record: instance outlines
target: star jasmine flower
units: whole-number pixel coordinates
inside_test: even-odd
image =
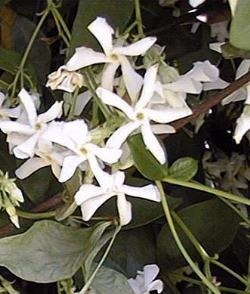
[[[112,164],[118,161],[122,153],[122,151],[117,148],[101,147],[97,145],[92,143],[92,138],[86,123],[82,120],[76,120],[69,122],[57,122],[51,123],[48,129],[44,135],[45,139],[58,144],[65,147],[71,151],[71,154],[65,157],[62,164],[62,167],[59,179],[60,182],[64,182],[73,176],[75,171],[78,166],[82,166],[85,171],[86,167],[81,165],[88,162],[93,173],[97,178],[101,168],[97,162],[97,158],[109,164]]]
[[[100,187],[92,184],[83,184],[75,195],[75,200],[76,204],[81,206],[82,216],[83,220],[87,221],[91,218],[97,209],[105,202],[113,196],[117,196],[117,207],[120,219],[121,225],[126,225],[131,221],[132,217],[132,210],[131,203],[127,200],[125,195],[143,198],[149,200],[160,202],[160,195],[158,190],[155,186],[151,184],[143,187],[135,187],[124,184],[125,176],[124,172],[119,171],[111,175],[106,173],[102,171],[102,176],[98,180]]]
[[[161,293],[163,290],[163,283],[162,281],[158,279],[154,281],[159,272],[159,267],[155,264],[151,264],[143,267],[143,271],[138,271],[135,279],[129,279],[128,282],[133,290],[135,294],[150,294],[152,290],[153,291],[157,291],[157,293]]]
[[[38,115],[32,98],[26,90],[22,89],[18,96],[24,109],[25,117],[21,122],[17,121],[8,121],[0,122],[0,129],[8,135],[7,139],[9,143],[14,143],[14,144],[18,142],[18,146],[14,147],[13,151],[16,157],[22,159],[33,157],[34,155],[37,144],[41,138],[43,133],[47,126],[47,123],[62,115],[62,102],[55,102],[51,107],[51,108],[44,113]]]
[[[20,107],[11,108],[4,106],[4,103],[6,99],[5,95],[1,92],[0,93],[0,121],[8,120],[10,118],[18,118],[20,115]]]
[[[56,81],[60,81],[59,76],[62,75],[73,72],[87,66],[100,63],[107,63],[101,78],[101,86],[112,91],[115,74],[119,66],[121,66],[122,74],[128,92],[132,100],[136,98],[142,84],[142,79],[140,75],[135,72],[128,59],[127,56],[136,56],[144,54],[156,41],[156,37],[146,37],[141,40],[127,46],[114,45],[113,42],[112,36],[114,32],[113,28],[107,23],[105,19],[101,17],[97,17],[88,27],[89,31],[94,35],[100,44],[104,52],[105,53],[97,52],[89,48],[83,47],[76,48],[75,53],[66,64],[58,69],[56,73],[51,74],[49,77],[48,86],[57,84],[57,89],[59,85],[53,80],[56,76]],[[72,83],[72,88],[69,87],[70,90],[74,89],[74,85]],[[66,78],[60,78],[63,80]]]
[[[191,114],[192,112],[189,108],[185,109],[181,108],[176,108],[153,109],[148,106],[153,95],[157,73],[157,66],[152,66],[146,72],[144,80],[144,84],[141,95],[137,103],[133,106],[130,105],[117,95],[103,88],[99,87],[96,92],[102,101],[104,103],[119,109],[127,116],[129,122],[122,126],[114,132],[112,136],[108,139],[107,144],[108,147],[119,148],[126,140],[129,135],[135,130],[140,129],[144,142],[146,146],[160,163],[163,164],[166,162],[165,152],[156,138],[150,125],[151,120],[161,124],[170,122],[180,118]],[[166,128],[165,132],[169,132],[169,128]]]
[[[204,2],[206,1],[204,0],[189,0],[189,4],[193,7],[196,7],[200,5]]]
[[[246,104],[241,115],[237,120],[236,122],[236,126],[233,137],[237,144],[239,144],[240,143],[243,136],[247,133],[250,128],[250,105],[248,104]]]

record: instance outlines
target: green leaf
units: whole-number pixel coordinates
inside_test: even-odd
[[[245,59],[243,58],[249,59],[250,57],[250,51],[246,51],[246,50],[239,49],[235,47],[231,44],[228,42],[222,45],[221,46],[222,54],[225,59],[241,58]]]
[[[85,46],[93,48],[98,48],[98,44],[97,41],[88,30],[87,26],[99,16],[101,17],[105,17],[110,25],[116,30],[118,27],[120,32],[124,29],[129,21],[134,9],[133,1],[115,0],[85,0],[79,2],[77,14],[73,25],[71,45],[71,49],[81,46]]]
[[[222,251],[228,247],[234,238],[239,227],[240,222],[240,218],[234,211],[219,200],[213,199],[196,204],[184,209],[177,214],[205,249],[206,249],[211,256]],[[184,266],[186,263],[181,254],[173,238],[168,225],[167,224],[163,226],[157,240],[157,250],[158,262],[165,267],[173,270]],[[178,234],[185,248],[194,260],[198,261],[200,258],[195,248],[177,224],[175,225]]]
[[[238,0],[238,1],[233,19],[230,28],[230,43],[237,48],[250,51],[250,21],[249,23],[250,17],[250,1],[248,0]]]
[[[146,149],[142,139],[142,137],[139,133],[138,135],[133,136],[128,140],[128,144],[132,154],[135,166],[142,175],[147,178],[151,180],[161,180],[165,178],[168,174],[168,169],[166,165],[161,165],[155,158],[152,154],[151,152]]]
[[[194,177],[198,170],[198,161],[190,157],[183,157],[178,159],[170,166],[169,171],[169,177],[170,177],[184,181],[188,181],[192,179]]]
[[[65,226],[53,221],[43,220],[45,221],[36,222],[29,230],[22,234],[0,239],[0,264],[8,269],[17,276],[25,280],[43,283],[48,283],[72,277],[97,245],[107,227],[110,226],[110,222],[102,223],[94,227],[82,229]]]
[[[96,294],[111,294],[109,293],[116,294],[134,294],[133,290],[132,289],[128,283],[126,277],[120,273],[114,270],[110,269],[106,267],[101,267],[96,276],[91,286],[94,289]]]

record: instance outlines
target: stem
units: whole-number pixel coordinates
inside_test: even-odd
[[[73,119],[74,118],[76,105],[78,95],[79,91],[79,87],[77,87],[72,96],[72,101],[69,113],[67,120],[69,120],[69,121]]]
[[[53,11],[54,17],[56,17],[61,25],[61,27],[62,27],[65,34],[68,39],[68,42],[70,42],[71,38],[71,34],[68,28],[61,15],[56,7],[53,7]]]
[[[144,35],[142,23],[141,11],[140,6],[140,0],[134,0],[135,11],[136,19],[137,27],[138,29],[138,33],[139,37],[144,37]]]
[[[250,199],[249,199],[242,197],[226,192],[213,188],[211,188],[199,183],[189,182],[187,182],[169,177],[167,177],[163,179],[163,181],[168,183],[173,184],[184,187],[191,188],[201,191],[202,191],[221,197],[240,203],[247,205],[250,205]]]
[[[172,235],[175,240],[176,243],[183,256],[193,270],[196,274],[207,287],[215,294],[220,294],[220,292],[217,287],[212,284],[204,275],[193,261],[187,252],[182,243],[176,231],[170,211],[166,200],[165,195],[162,184],[160,181],[156,181],[156,184],[160,192],[162,202],[162,206]]]
[[[117,235],[121,229],[121,225],[120,225],[116,227],[114,234],[109,244],[106,249],[104,254],[101,259],[96,268],[92,274],[89,279],[79,293],[80,294],[84,294],[88,291],[90,286],[94,279],[98,271],[104,262],[110,251],[113,244],[115,240]]]
[[[51,218],[55,216],[56,215],[56,211],[52,211],[41,213],[35,213],[23,211],[19,209],[16,209],[16,214],[20,217],[27,219],[36,219],[34,220],[38,219]]]

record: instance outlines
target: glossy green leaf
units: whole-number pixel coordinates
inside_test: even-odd
[[[152,154],[151,152],[146,149],[142,139],[142,135],[134,135],[136,136],[132,136],[128,141],[128,144],[132,154],[135,166],[142,175],[147,178],[151,180],[161,180],[167,176],[168,174],[168,170],[167,165],[161,165],[155,158]]]
[[[248,0],[238,0],[237,6],[236,7],[235,14],[234,14],[230,28],[230,43],[237,48],[250,51],[250,21],[249,23],[250,17],[250,1]]]
[[[64,226],[56,222],[44,220],[45,221],[36,222],[29,230],[22,234],[0,239],[0,265],[4,266],[17,276],[25,280],[43,283],[55,282],[59,280],[66,279],[72,277],[97,245],[105,230],[110,225],[109,221],[90,228],[82,229]]]
[[[106,267],[101,267],[96,276],[91,286],[95,291],[96,294],[134,294],[133,290],[132,289],[128,283],[126,277],[120,273],[114,270],[110,269]]]
[[[127,0],[126,1],[122,0],[85,0],[79,2],[77,13],[73,26],[72,34],[71,47],[72,49],[81,46],[85,46],[93,48],[98,48],[98,44],[96,40],[88,30],[87,26],[99,16],[101,17],[105,17],[109,23],[116,31],[118,27],[121,33],[131,18],[134,8],[133,1]]]
[[[192,179],[194,177],[198,170],[198,161],[190,157],[183,157],[178,159],[170,166],[169,171],[169,177],[170,177],[184,181],[188,181]]]
[[[222,251],[228,247],[234,238],[239,227],[240,219],[238,215],[229,207],[219,200],[213,199],[196,204],[186,208],[179,212],[178,215],[201,244],[206,249],[211,256]],[[158,262],[163,266],[169,269],[176,269],[185,265],[186,263],[181,254],[173,238],[168,225],[167,224],[163,226],[157,240],[157,250]],[[195,248],[177,224],[175,224],[178,234],[185,248],[194,260],[201,260]]]

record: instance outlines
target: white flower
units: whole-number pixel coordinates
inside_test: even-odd
[[[124,184],[125,176],[124,172],[119,171],[111,175],[108,174],[102,171],[102,176],[97,179],[100,185],[101,186],[96,186],[92,184],[86,184],[82,185],[78,191],[75,196],[75,201],[77,205],[81,205],[82,216],[85,221],[89,220],[100,206],[109,199],[114,196],[117,196],[117,206],[121,225],[126,225],[131,221],[132,217],[132,210],[131,203],[127,200],[125,194],[134,197],[138,197],[154,201],[160,202],[160,195],[157,189],[154,185],[149,185],[142,187],[135,187]]]
[[[147,107],[153,95],[157,72],[157,66],[152,66],[146,72],[144,80],[144,84],[140,98],[134,107],[129,105],[129,104],[113,93],[103,88],[98,88],[96,91],[102,102],[122,110],[129,120],[129,122],[116,130],[107,142],[107,146],[115,148],[120,148],[130,134],[137,129],[140,128],[144,142],[147,147],[155,157],[161,164],[165,163],[166,159],[164,151],[154,134],[152,128],[151,130],[150,121],[152,120],[161,124],[170,122],[180,118],[191,114],[193,112],[188,108],[185,109],[181,108],[175,108],[154,109]],[[174,131],[169,126],[165,126],[165,133]],[[161,133],[164,132],[162,124]]]
[[[121,66],[122,73],[126,87],[130,97],[135,99],[139,91],[142,84],[142,79],[140,75],[135,72],[126,56],[137,56],[145,53],[155,42],[156,38],[152,37],[148,37],[127,46],[114,46],[112,36],[114,32],[113,28],[109,26],[105,19],[98,16],[88,27],[89,31],[96,37],[103,49],[104,53],[97,52],[89,48],[83,47],[76,48],[75,54],[70,59],[64,66],[59,68],[57,72],[60,74],[50,74],[48,85],[54,84],[52,77],[56,76],[58,81],[58,75],[64,75],[64,71],[73,72],[89,65],[101,63],[107,63],[102,76],[101,86],[107,89],[113,90],[113,81],[118,67]]]
[[[0,121],[8,120],[10,118],[18,118],[20,115],[20,107],[11,108],[4,106],[5,99],[6,99],[5,95],[1,92],[0,93]]]
[[[206,1],[204,0],[189,0],[189,4],[193,7],[196,7],[200,5],[204,2]]]
[[[51,108],[44,113],[38,115],[32,98],[26,90],[23,88],[19,94],[20,99],[25,111],[25,115],[24,122],[14,121],[6,121],[0,122],[0,128],[4,133],[8,134],[7,141],[12,144],[17,145],[13,150],[14,153],[17,158],[23,159],[34,156],[36,146],[40,139],[43,133],[47,126],[47,122],[49,122],[56,118],[60,117],[62,113],[62,102],[55,102],[51,107]]]
[[[102,170],[97,162],[97,158],[98,158],[107,163],[112,164],[118,161],[122,153],[122,151],[117,148],[112,148],[100,147],[90,141],[92,139],[87,127],[86,123],[82,120],[74,120],[76,121],[66,122],[67,123],[59,122],[51,123],[48,129],[43,137],[50,141],[58,144],[67,148],[71,151],[71,154],[65,157],[62,164],[62,170],[59,179],[60,183],[65,181],[72,177],[77,167],[82,164],[88,162],[92,171],[96,177],[98,177],[98,173]],[[87,169],[84,165],[83,169]]]
[[[147,265],[143,267],[143,271],[138,271],[135,279],[129,279],[128,282],[133,290],[135,294],[150,294],[150,291],[157,291],[157,293],[161,293],[163,290],[163,282],[159,279],[154,281],[159,272],[159,267],[155,264],[150,264],[152,265]]]
[[[239,144],[242,138],[245,134],[250,128],[250,105],[246,104],[240,117],[237,119],[236,123],[236,127],[234,132],[234,136],[233,137],[237,144]]]

